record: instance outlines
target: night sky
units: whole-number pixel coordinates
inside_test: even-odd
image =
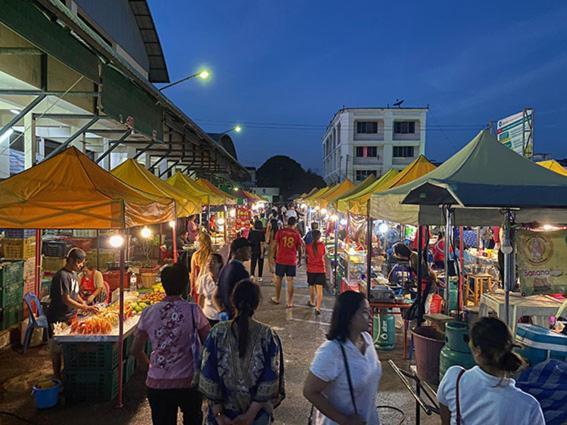
[[[511,0],[465,2],[444,0],[381,1],[291,0],[216,0],[212,1],[150,0],[151,6],[172,81],[193,73],[202,66],[209,66],[214,76],[208,83],[193,80],[167,90],[166,94],[208,132],[222,132],[239,123],[245,126],[243,133],[234,136],[239,158],[244,165],[258,166],[274,154],[290,155],[306,167],[321,171],[321,139],[327,124],[340,107],[384,106],[405,98],[404,106],[429,106],[426,155],[435,160],[444,160],[458,150],[489,122],[520,111],[527,106],[535,107],[535,151],[553,154],[557,158],[567,157],[567,144],[561,127],[567,120],[567,2]]]

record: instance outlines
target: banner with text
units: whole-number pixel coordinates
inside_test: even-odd
[[[520,287],[523,295],[530,295],[567,293],[567,230],[545,231],[519,230],[516,239],[518,272],[520,279]]]
[[[499,120],[497,124],[496,132],[498,141],[502,143],[517,153],[528,158],[533,157],[533,109],[526,109],[523,111]]]

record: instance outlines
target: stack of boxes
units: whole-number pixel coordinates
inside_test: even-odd
[[[23,270],[23,261],[4,261],[0,263],[0,330],[5,330],[19,324],[23,319],[23,293],[24,289]]]

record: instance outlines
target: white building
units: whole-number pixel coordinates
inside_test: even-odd
[[[270,202],[278,202],[279,200],[280,191],[278,187],[252,187],[251,192],[262,197],[266,199]]]
[[[425,151],[427,108],[383,107],[381,108],[343,108],[336,113],[328,126],[322,142],[323,152],[324,178],[330,184],[338,182],[347,178],[355,182],[359,182],[365,179],[368,175],[373,174],[378,177],[384,174],[391,168],[402,169]]]

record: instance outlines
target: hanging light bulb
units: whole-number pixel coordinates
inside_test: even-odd
[[[176,221],[171,221],[168,223],[169,225],[172,229],[176,227]]]
[[[141,230],[140,235],[141,233],[142,238],[148,239],[151,238],[152,234],[152,233],[151,229],[146,226],[144,226]]]
[[[123,246],[124,242],[124,238],[123,236],[119,234],[114,234],[116,235],[112,235],[109,239],[109,243],[111,247],[115,248],[119,248]]]

